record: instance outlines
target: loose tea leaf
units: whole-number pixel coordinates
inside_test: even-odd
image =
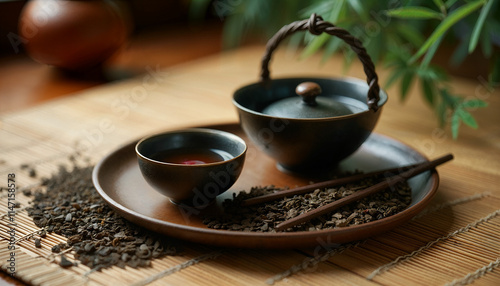
[[[358,190],[364,189],[386,178],[378,176],[335,188],[318,189],[310,193],[285,198],[263,204],[244,207],[240,204],[246,199],[278,191],[274,186],[256,187],[252,188],[249,193],[242,192],[223,202],[224,211],[222,215],[207,218],[202,222],[210,228],[238,231],[271,232],[275,232],[274,227],[282,222],[352,194]],[[310,231],[343,227],[365,223],[391,216],[407,208],[411,202],[411,187],[405,182],[398,184],[391,188],[365,198],[359,201],[340,208],[333,212],[292,228],[287,231]]]
[[[41,243],[41,239],[40,238],[36,238],[35,241],[35,246],[36,248],[40,248],[42,247]]]
[[[59,265],[64,268],[67,268],[72,266],[75,265],[64,256],[66,255],[61,255],[61,259]]]
[[[75,258],[85,265],[93,269],[100,269],[116,265],[123,268],[126,264],[132,267],[149,266],[151,259],[167,255],[174,255],[178,253],[178,248],[174,240],[151,232],[128,222],[113,211],[98,194],[92,183],[92,167],[80,167],[75,165],[71,171],[61,165],[58,173],[49,178],[42,179],[42,184],[46,190],[41,187],[32,193],[33,200],[30,208],[27,208],[28,213],[38,227],[46,229],[39,236],[44,237],[47,232],[53,232],[67,237],[67,243],[55,245],[51,252],[58,253],[71,247],[75,253]],[[74,264],[61,256],[61,266],[68,267]]]

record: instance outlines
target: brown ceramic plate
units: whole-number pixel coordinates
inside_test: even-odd
[[[379,220],[359,225],[328,230],[273,233],[242,232],[210,229],[203,225],[201,216],[172,204],[169,199],[152,189],[144,180],[139,169],[134,149],[136,142],[132,142],[117,149],[102,159],[96,166],[93,173],[93,182],[98,192],[109,205],[125,218],[139,225],[159,233],[185,240],[204,244],[228,247],[255,248],[285,248],[308,247],[326,243],[342,243],[359,240],[388,231],[404,223],[420,212],[430,201],[437,191],[439,179],[436,171],[428,171],[408,180],[412,190],[412,205],[398,214]],[[241,176],[232,188],[218,198],[219,202],[242,190],[248,190],[253,186],[274,185],[282,187],[286,186],[293,187],[310,183],[310,179],[303,178],[278,171],[273,160],[257,150],[251,143],[237,124],[229,124],[205,127],[227,131],[242,137],[249,145],[245,165]],[[359,150],[340,164],[339,170],[357,170],[370,171],[406,165],[426,161],[425,157],[410,147],[390,138],[377,134],[372,134]],[[219,208],[216,204],[213,208]]]

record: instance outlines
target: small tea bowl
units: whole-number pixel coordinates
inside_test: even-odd
[[[244,140],[233,134],[215,129],[195,128],[177,130],[149,136],[144,138],[138,142],[135,148],[141,173],[147,182],[156,190],[169,198],[171,202],[181,205],[185,204],[192,207],[203,207],[213,202],[217,196],[229,189],[236,181],[241,173],[244,163],[247,147]]]

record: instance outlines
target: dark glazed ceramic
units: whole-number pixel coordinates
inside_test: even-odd
[[[408,208],[394,215],[370,222],[352,226],[310,231],[282,232],[254,232],[213,229],[207,227],[203,222],[206,217],[204,212],[219,213],[223,211],[222,203],[237,193],[250,190],[254,186],[274,185],[278,187],[293,186],[302,186],[310,184],[310,179],[281,172],[276,169],[272,158],[258,151],[237,124],[207,126],[207,127],[232,133],[244,139],[248,145],[248,157],[240,177],[231,189],[216,198],[216,202],[200,212],[193,212],[179,205],[172,204],[169,199],[153,189],[144,179],[139,168],[134,150],[137,141],[131,142],[112,151],[95,166],[93,173],[93,181],[97,191],[108,204],[119,214],[136,224],[167,236],[198,243],[220,247],[288,249],[320,246],[324,247],[324,243],[343,243],[357,241],[383,233],[402,225],[420,212],[431,203],[438,190],[439,176],[435,169],[421,174],[407,180],[412,190],[412,203]],[[339,164],[338,174],[359,170],[365,173],[385,169],[426,162],[427,158],[411,147],[388,137],[373,132],[363,145],[353,154]]]
[[[264,152],[278,161],[279,165],[288,170],[301,172],[312,169],[316,169],[333,166],[357,150],[370,134],[375,126],[381,113],[380,109],[375,112],[369,109],[365,102],[368,87],[364,81],[353,79],[301,78],[273,79],[269,86],[265,87],[258,83],[246,86],[235,92],[233,101],[238,110],[240,123],[247,136]],[[272,102],[287,97],[294,92],[295,87],[305,81],[314,81],[322,87],[324,97],[329,97],[360,109],[355,113],[341,116],[321,118],[295,118],[277,117],[264,114],[260,111]],[[381,90],[379,105],[381,107],[387,100],[387,94]]]
[[[233,134],[219,130],[198,128],[189,129],[167,132],[150,136],[139,141],[135,148],[141,173],[147,182],[156,190],[169,198],[172,202],[197,207],[202,207],[211,203],[215,198],[233,185],[242,171],[247,148],[245,141]],[[222,161],[210,163],[188,165],[187,164],[162,162],[155,158],[155,154],[168,151],[182,150],[191,149],[218,150],[226,154]]]
[[[381,113],[382,106],[387,102],[388,96],[379,87],[374,65],[361,42],[346,31],[322,20],[322,18],[313,14],[309,20],[298,21],[285,26],[269,40],[262,62],[261,78],[260,82],[242,87],[234,93],[233,102],[238,111],[241,126],[249,138],[264,152],[276,160],[280,169],[299,173],[314,172],[332,167],[350,155],[360,147],[373,130]],[[300,30],[307,30],[316,35],[325,33],[339,37],[351,46],[363,64],[367,80],[322,78],[307,78],[303,77],[278,79],[270,79],[268,66],[273,52],[281,41],[287,36]],[[308,96],[304,98],[304,86],[313,86],[310,91],[313,95],[312,99]],[[302,101],[296,93],[296,88],[299,95],[303,97]],[[296,97],[298,106],[293,106]]]

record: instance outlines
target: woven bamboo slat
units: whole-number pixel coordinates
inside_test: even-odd
[[[16,197],[21,206],[16,213],[16,278],[28,284],[39,285],[170,285],[253,285],[269,283],[297,285],[301,284],[372,285],[457,285],[465,281],[482,285],[498,285],[500,281],[499,257],[500,253],[500,216],[493,215],[500,209],[500,113],[500,92],[488,90],[482,79],[472,80],[452,79],[453,88],[466,96],[479,98],[489,102],[489,108],[474,113],[481,128],[475,131],[462,125],[459,140],[453,140],[448,131],[436,127],[437,121],[423,101],[417,87],[412,88],[408,101],[402,104],[397,97],[395,88],[388,90],[390,97],[375,131],[406,143],[431,158],[447,153],[453,153],[456,159],[438,169],[441,180],[438,193],[425,213],[393,231],[355,243],[340,246],[329,245],[328,240],[311,249],[269,251],[255,250],[219,249],[186,243],[184,255],[164,257],[153,261],[151,267],[136,269],[115,267],[95,272],[82,265],[64,269],[58,266],[59,256],[51,253],[51,246],[65,241],[64,237],[52,233],[43,239],[41,248],[36,248],[30,236],[38,230],[23,208],[29,205],[30,199],[22,194],[22,189],[38,185],[41,177],[47,177],[57,171],[59,164],[68,164],[70,155],[78,151],[89,157],[91,165],[116,147],[147,134],[167,129],[237,121],[236,112],[231,102],[231,93],[239,87],[256,80],[259,62],[264,47],[257,46],[217,55],[167,69],[144,67],[144,76],[99,87],[22,111],[0,115],[0,186],[6,186],[7,174],[15,173],[18,189]],[[341,56],[337,56],[323,66],[317,57],[298,62],[292,55],[284,50],[277,52],[272,64],[272,78],[297,75],[342,76]],[[0,194],[0,264],[3,271],[8,272],[8,243],[10,227],[7,215],[7,193],[4,189]],[[354,63],[348,76],[363,78],[364,74],[360,64]],[[148,71],[154,71],[155,81],[150,86],[143,83]],[[23,164],[31,165],[37,173],[33,178]],[[387,70],[377,70],[382,81],[387,77]],[[71,261],[73,257],[70,251],[67,256]]]

